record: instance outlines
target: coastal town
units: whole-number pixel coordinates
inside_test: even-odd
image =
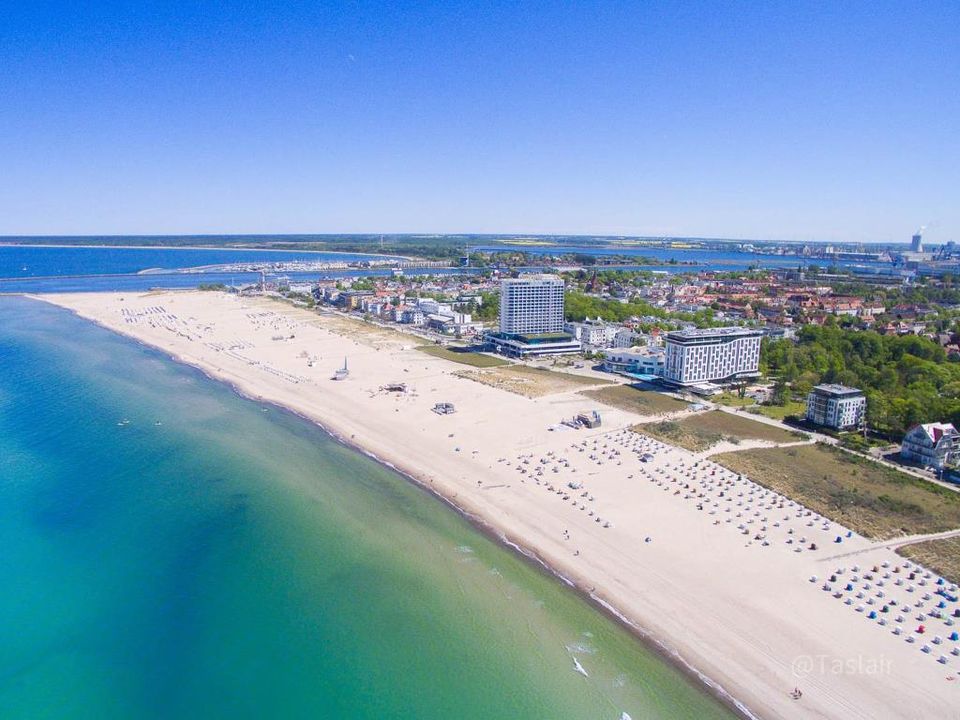
[[[628,379],[647,388],[741,410],[821,434],[845,448],[888,460],[953,483],[960,480],[955,453],[960,403],[953,403],[960,374],[929,370],[937,391],[947,389],[947,397],[919,405],[906,398],[902,404],[891,403],[890,374],[902,371],[905,353],[916,363],[944,363],[951,371],[960,367],[960,292],[949,277],[866,279],[848,272],[824,272],[817,268],[783,270],[662,272],[613,270],[590,266],[573,268],[493,269],[481,274],[435,274],[341,277],[308,282],[266,281],[240,291],[279,296],[304,307],[333,309],[371,322],[388,325],[462,354],[497,356],[541,366],[588,367]],[[851,362],[793,357],[825,344],[828,335],[849,347],[848,353],[863,356],[866,341],[878,360],[863,379],[851,374]],[[911,366],[905,374],[922,381],[925,368]],[[879,357],[878,343],[890,345],[889,357]],[[875,382],[877,374],[887,378],[885,387]]]

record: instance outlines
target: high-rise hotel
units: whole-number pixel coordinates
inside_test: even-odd
[[[758,377],[760,346],[763,333],[759,330],[742,327],[724,327],[705,329],[691,329],[666,333],[665,379],[673,384],[688,385],[716,382],[727,382]]]
[[[527,275],[501,280],[499,333],[489,333],[487,339],[502,353],[518,357],[560,354],[581,351],[581,343],[564,331],[564,281],[557,275]]]
[[[549,333],[562,333],[564,329],[564,282],[560,277],[552,275],[535,275],[501,280],[500,307],[500,333],[512,335],[525,335]]]

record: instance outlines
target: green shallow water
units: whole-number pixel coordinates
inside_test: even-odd
[[[291,414],[246,400],[201,374],[55,308],[19,297],[0,301],[0,718],[509,718],[514,719],[611,718],[730,718],[729,710],[559,583],[476,531],[453,511],[394,473]],[[574,672],[573,656],[591,677]]]

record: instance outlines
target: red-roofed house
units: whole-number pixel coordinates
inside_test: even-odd
[[[923,467],[932,467],[939,470],[952,461],[960,436],[952,424],[946,423],[929,423],[914,426],[904,437],[901,449],[901,458],[906,461],[914,463]]]

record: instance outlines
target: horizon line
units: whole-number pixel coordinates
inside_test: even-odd
[[[501,239],[508,238],[518,240],[527,239],[552,239],[577,238],[603,240],[686,241],[733,243],[868,245],[910,245],[910,240],[895,241],[877,240],[860,241],[828,240],[800,240],[661,235],[599,234],[583,233],[486,233],[452,232],[447,233],[421,232],[292,232],[269,233],[259,232],[241,233],[218,232],[214,233],[97,233],[67,234],[0,234],[0,244],[13,239],[65,239],[126,238],[225,238],[229,237],[246,238],[276,238],[315,237],[319,238],[358,237],[444,238],[465,237]]]

